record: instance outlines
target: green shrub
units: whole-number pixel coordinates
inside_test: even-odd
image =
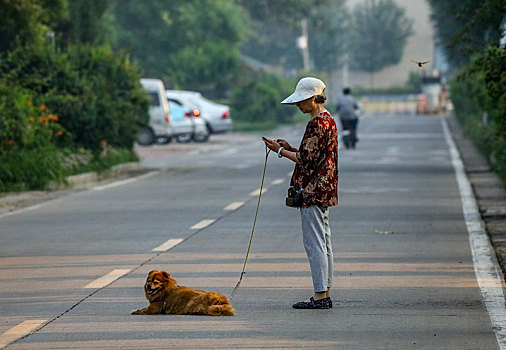
[[[283,105],[280,102],[287,96],[292,93],[295,84],[292,80],[274,75],[263,74],[241,84],[241,85],[233,90],[230,103],[231,113],[234,119],[235,127],[240,127],[248,129],[247,124],[257,124],[257,126],[264,126],[261,128],[270,128],[279,123],[286,123],[292,121],[296,107]]]
[[[464,131],[473,141],[479,150],[490,159],[493,168],[506,182],[506,73],[506,50],[495,47],[491,47],[474,57],[471,64],[461,70],[460,75],[451,82],[451,96],[455,109],[455,114]]]
[[[73,174],[77,174],[87,172],[96,172],[100,173],[108,170],[116,165],[129,162],[135,162],[139,160],[138,155],[132,149],[121,149],[109,147],[110,146],[103,144],[103,151],[100,153],[91,154],[85,150],[80,150],[80,152],[67,155],[64,162],[67,166],[70,166],[71,172]]]
[[[43,190],[50,181],[63,182],[65,178],[69,173],[63,166],[61,160],[61,152],[55,146],[47,146],[42,148],[32,149],[18,149],[0,156],[0,192],[30,190]]]
[[[140,75],[137,67],[131,64],[127,56],[123,54],[115,54],[107,47],[96,48],[85,45],[69,47],[67,52],[55,51],[51,46],[34,46],[12,50],[0,63],[0,72],[5,80],[12,85],[16,84],[25,89],[30,91],[38,102],[47,106],[59,117],[59,122],[73,137],[66,146],[88,148],[98,153],[101,149],[101,143],[104,139],[110,145],[122,148],[132,148],[139,128],[149,123],[148,101],[139,81]]]
[[[51,112],[45,105],[37,105],[32,99],[30,92],[15,86],[9,86],[4,82],[0,82],[0,155],[4,155],[10,152],[23,149],[30,150],[42,148],[62,142],[70,136],[67,131],[58,123],[59,117]]]

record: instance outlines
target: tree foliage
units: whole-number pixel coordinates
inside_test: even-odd
[[[241,10],[233,0],[158,1],[142,2],[133,0],[116,2],[114,10],[116,42],[115,47],[130,47],[132,55],[137,59],[148,77],[162,78],[170,85],[181,88],[196,89],[216,97],[224,95],[224,86],[230,86],[239,58],[238,48],[242,33],[243,16]]]
[[[47,32],[51,31],[55,23],[61,18],[66,16],[65,0],[0,0],[0,54],[6,52],[13,47],[15,43],[31,44],[32,43],[39,43],[43,41]]]
[[[248,14],[250,18],[256,21],[265,23],[270,22],[275,22],[290,26],[298,26],[298,21],[301,19],[306,17],[312,13],[315,8],[327,5],[330,0],[323,0],[316,3],[312,0],[279,0],[275,1],[267,0],[257,0],[253,1],[249,0],[236,0],[239,5],[243,7]]]
[[[339,63],[339,59],[344,55],[346,50],[347,26],[346,20],[347,14],[344,0],[325,1],[317,2],[301,0],[288,3],[284,2],[269,2],[272,6],[282,12],[270,11],[263,7],[264,2],[253,2],[243,1],[249,15],[248,35],[242,45],[241,51],[246,55],[262,62],[287,69],[301,69],[303,65],[301,52],[296,44],[296,39],[302,35],[301,22],[303,18],[308,20],[308,40],[310,56],[312,64],[318,70],[330,71]],[[290,8],[286,11],[282,10],[286,7]],[[278,17],[282,15],[282,20]]]
[[[56,33],[61,35],[60,45],[66,46],[79,43],[88,44],[101,45],[107,43],[111,37],[110,28],[110,10],[113,2],[109,0],[70,0],[67,4],[67,8],[68,16],[59,18],[58,23],[55,28]]]
[[[451,96],[455,109],[455,114],[457,119],[466,133],[480,150],[490,159],[493,168],[506,180],[506,49],[499,47],[500,39],[503,34],[503,27],[506,16],[506,0],[490,0],[474,1],[470,0],[458,1],[452,0],[442,1],[430,0],[432,8],[432,19],[434,20],[439,41],[445,46],[447,55],[455,75],[451,82]]]
[[[25,91],[29,91],[37,105],[46,105],[58,119],[58,123],[71,134],[70,142],[62,146],[73,147],[82,147],[95,151],[101,151],[104,139],[109,145],[128,149],[132,148],[138,129],[148,123],[148,102],[139,80],[138,69],[135,65],[131,65],[127,56],[123,54],[113,54],[108,47],[94,47],[86,45],[71,46],[64,52],[55,51],[49,46],[40,46],[20,47],[10,52],[0,63],[0,74],[11,88],[19,87]],[[19,114],[2,115],[4,119],[21,118]]]
[[[435,0],[429,0],[432,10],[431,17],[434,21],[439,41],[446,47],[446,51],[449,61],[456,67],[469,62],[472,53],[485,49],[487,45],[492,44],[497,45],[502,34],[501,26],[506,17],[506,0],[484,0],[480,1],[468,0],[447,0],[443,1]]]
[[[405,10],[394,3],[393,0],[367,0],[365,3],[357,5],[353,12],[352,19],[352,30],[353,34],[351,46],[351,67],[371,73],[372,73],[399,62],[402,57],[403,51],[408,38],[412,33],[412,21],[405,16]]]

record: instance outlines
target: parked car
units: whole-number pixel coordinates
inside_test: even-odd
[[[183,104],[180,100],[168,98],[169,107],[171,112],[172,127],[175,134],[177,134],[176,141],[183,143],[193,140],[197,142],[206,142],[209,138],[209,134],[205,122],[200,116],[200,112],[198,108],[185,106]]]
[[[199,92],[180,90],[167,90],[166,93],[169,98],[178,98],[184,101],[193,103],[193,104],[197,105],[200,110],[203,119],[205,120],[209,133],[221,133],[230,131],[232,128],[232,121],[229,110],[229,106],[216,103],[207,99]]]
[[[164,86],[161,80],[157,79],[141,79],[140,81],[142,86],[151,97],[149,109],[150,120],[149,125],[143,128],[138,132],[137,141],[140,145],[150,145],[159,140],[171,141],[170,140],[173,134],[170,121],[171,117],[168,103]]]

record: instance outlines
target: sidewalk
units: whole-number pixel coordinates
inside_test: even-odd
[[[465,137],[456,119],[452,116],[448,120],[452,135],[458,148],[467,173],[468,178],[472,185],[480,212],[487,232],[496,253],[498,262],[503,272],[503,278],[506,274],[506,192],[505,185],[495,172],[490,170],[490,166],[485,158],[476,148],[469,139]]]

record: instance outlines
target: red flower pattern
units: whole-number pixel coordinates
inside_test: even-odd
[[[317,116],[311,119],[308,123],[296,157],[300,163],[296,165],[293,173],[291,182],[292,186],[301,187],[305,181],[309,178],[314,170],[324,161],[328,154],[331,154],[326,163],[318,173],[314,176],[306,187],[303,192],[304,203],[302,208],[306,208],[312,205],[323,207],[337,206],[338,202],[338,194],[337,190],[338,180],[338,136],[335,121],[328,111],[324,111]]]

